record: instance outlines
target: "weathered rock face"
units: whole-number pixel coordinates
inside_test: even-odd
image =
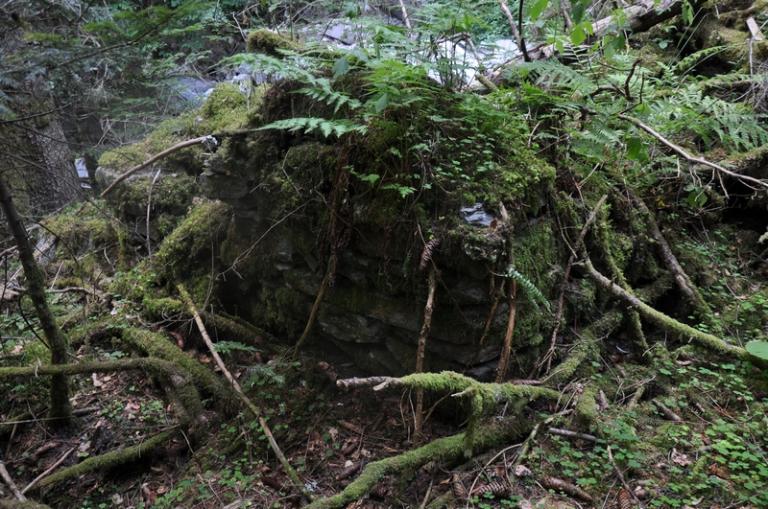
[[[544,163],[534,166],[529,154],[520,154],[527,167],[504,170],[530,172],[522,177],[508,178],[518,186],[524,182],[518,208],[512,211],[511,228],[495,219],[497,205],[475,206],[478,194],[440,200],[424,192],[419,201],[405,200],[384,186],[374,187],[351,178],[349,171],[368,159],[373,166],[374,150],[309,136],[266,131],[227,139],[218,153],[208,160],[202,183],[209,197],[227,202],[235,213],[220,254],[223,269],[220,298],[229,312],[243,315],[294,343],[300,336],[332,256],[338,256],[334,278],[321,304],[310,345],[321,349],[336,348],[353,357],[357,366],[375,373],[402,373],[412,370],[426,295],[426,272],[418,267],[429,235],[441,240],[432,257],[439,272],[436,307],[428,343],[428,369],[475,369],[479,375],[490,373],[507,325],[508,306],[502,297],[484,345],[478,344],[503,277],[493,276],[507,268],[509,229],[514,229],[510,244],[515,268],[546,294],[551,294],[558,256],[552,222],[542,212],[543,195],[550,182]],[[547,313],[531,304],[521,290],[518,299],[518,322],[514,338],[518,366],[528,372],[530,364],[524,357],[539,345],[550,326]],[[280,108],[268,98],[263,115]],[[474,207],[461,213],[462,204]],[[376,152],[386,151],[387,147],[376,146]]]
[[[359,225],[340,257],[333,286],[326,292],[315,327],[313,343],[321,348],[332,345],[351,355],[359,366],[376,373],[401,373],[412,369],[426,295],[425,275],[417,270],[421,249],[407,231],[393,232],[368,224]],[[258,215],[239,207],[223,257],[224,264],[235,263],[238,256],[260,239],[252,254],[228,275],[222,296],[227,307],[279,332],[289,341],[295,341],[301,333],[324,274],[325,260],[315,244],[317,234],[310,219],[300,213],[274,228],[274,220],[258,219]],[[495,261],[473,258],[472,245],[443,243],[433,259],[440,270],[436,307],[428,343],[428,365],[430,369],[464,369],[475,366],[483,373],[495,363],[486,364],[497,356],[507,320],[508,308],[506,302],[499,305],[485,344],[478,345],[494,299],[491,276]],[[543,220],[526,226],[515,239],[521,246],[534,237],[543,251],[533,254],[530,271],[547,287],[552,283],[548,274],[555,262],[550,224]],[[516,350],[521,357],[542,342],[547,319],[523,298],[518,310],[519,319],[515,338]],[[479,227],[478,234],[487,237],[482,249],[503,249],[502,237]],[[521,366],[528,366],[526,360],[519,358]],[[502,279],[497,277],[494,284],[499,285]]]

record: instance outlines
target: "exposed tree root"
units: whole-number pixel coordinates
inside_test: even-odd
[[[461,433],[448,437],[438,439],[423,446],[405,453],[368,464],[358,478],[336,495],[318,500],[307,506],[307,509],[332,509],[344,507],[346,504],[362,499],[385,475],[413,471],[430,462],[449,463],[464,459],[465,433]],[[475,432],[474,445],[477,450],[484,450],[496,445],[521,437],[530,431],[532,424],[527,420],[514,419],[514,421],[480,426]],[[409,376],[423,376],[427,374]]]
[[[517,305],[516,307],[517,283],[513,278],[509,291],[508,300],[509,310],[506,330],[495,379],[496,383],[501,383],[506,377],[510,357],[512,348],[512,341],[514,333]]]
[[[432,317],[435,303],[435,299],[437,275],[434,265],[430,269],[428,280],[428,293],[427,300],[425,305],[422,325],[418,339],[414,373],[422,373],[424,370],[425,357],[427,340],[431,327]],[[424,395],[423,389],[417,389],[416,394],[416,405],[414,413],[414,434],[417,439],[422,435]]]
[[[595,269],[590,259],[586,258],[584,263],[590,276],[603,288],[635,309],[646,319],[665,330],[690,339],[711,350],[741,359],[750,359],[749,355],[744,348],[730,344],[715,336],[698,330],[678,321],[642,302],[638,297],[622,288]]]
[[[35,489],[39,490],[69,479],[75,478],[94,471],[104,471],[142,458],[150,454],[153,450],[169,440],[176,434],[178,430],[174,428],[159,433],[153,436],[139,444],[92,457],[70,467],[62,469],[39,481]]]

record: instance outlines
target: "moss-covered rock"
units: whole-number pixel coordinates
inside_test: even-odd
[[[266,54],[272,56],[281,56],[280,50],[296,50],[300,48],[299,44],[288,37],[279,34],[273,31],[265,29],[258,29],[252,31],[248,34],[246,43],[248,51]]]

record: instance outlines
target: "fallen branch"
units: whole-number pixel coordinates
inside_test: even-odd
[[[741,359],[750,359],[749,355],[744,348],[730,344],[715,336],[701,331],[682,323],[642,302],[638,297],[622,288],[595,269],[590,259],[586,257],[584,263],[589,274],[599,285],[621,300],[635,309],[646,319],[665,330],[688,338],[709,349]]]
[[[121,174],[109,185],[100,194],[100,198],[104,198],[118,185],[131,176],[149,166],[155,162],[166,157],[171,154],[185,148],[200,144],[209,144],[214,147],[219,144],[215,137],[211,135],[207,135],[182,141],[156,154],[145,161]]]
[[[3,461],[0,461],[0,479],[2,479],[9,488],[16,499],[21,502],[25,502],[26,498],[22,492],[18,488],[7,470]]]
[[[557,428],[549,428],[548,433],[551,434],[560,436],[593,442],[597,442],[597,437],[593,435],[585,433],[577,432],[565,429]]]
[[[306,496],[308,496],[301,480],[296,472],[290,464],[277,443],[269,426],[261,412],[251,400],[247,397],[237,381],[228,369],[219,355],[205,327],[201,317],[195,305],[183,284],[179,284],[177,287],[183,301],[187,306],[193,317],[199,331],[215,362],[226,378],[242,402],[259,422],[261,428],[268,440],[270,447],[275,454],[285,471],[295,486]]]
[[[373,462],[367,465],[358,478],[348,485],[339,493],[333,496],[317,500],[306,507],[306,509],[335,509],[343,507],[350,503],[361,499],[387,475],[405,471],[413,471],[430,462],[445,464],[463,459],[464,453],[465,433],[460,433],[455,435],[435,440],[423,446],[389,458]],[[517,420],[512,422],[508,421],[501,424],[491,424],[482,426],[476,434],[475,447],[479,450],[484,450],[500,443],[504,443],[522,436],[531,429],[531,423],[525,420]]]
[[[519,399],[530,400],[544,398],[557,400],[562,396],[561,392],[548,388],[530,385],[519,385],[508,383],[483,383],[461,374],[449,371],[444,371],[439,373],[415,373],[398,378],[394,377],[376,377],[343,379],[337,381],[337,387],[344,388],[375,386],[373,391],[379,391],[389,387],[404,387],[414,389],[423,389],[432,392],[448,392],[457,397],[475,393],[489,402],[496,402]]]
[[[177,431],[175,427],[168,430],[161,432],[138,444],[106,453],[98,456],[90,457],[79,463],[61,470],[39,481],[36,486],[37,489],[45,488],[68,479],[75,478],[94,471],[104,471],[111,468],[134,461],[146,456],[156,448],[174,436]]]
[[[652,128],[636,118],[623,114],[619,114],[618,117],[634,125],[647,133],[688,161],[708,167],[721,174],[725,174],[746,184],[748,182],[757,186],[768,188],[768,182],[747,175],[743,175],[730,170],[716,163],[710,161],[700,156],[696,156],[689,153],[682,147],[669,140]]]
[[[667,419],[678,423],[683,422],[683,419],[663,403],[657,400],[653,400],[654,405],[657,406]]]

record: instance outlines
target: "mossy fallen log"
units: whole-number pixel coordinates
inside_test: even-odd
[[[189,383],[182,370],[172,363],[164,360],[153,358],[133,358],[113,361],[84,362],[72,364],[14,367],[0,367],[0,379],[17,377],[56,376],[68,376],[80,374],[101,373],[107,373],[136,370],[143,370],[156,376],[167,382],[167,390],[178,411],[181,422],[190,423],[203,412],[198,394],[193,385]]]
[[[47,477],[40,480],[34,489],[38,490],[66,480],[81,476],[94,471],[104,471],[145,457],[158,447],[170,439],[177,433],[177,429],[173,428],[159,433],[138,444],[86,459],[78,464],[60,470]]]
[[[216,406],[227,411],[233,411],[237,406],[235,393],[225,384],[209,369],[187,354],[161,334],[135,328],[124,328],[121,334],[122,339],[128,343],[151,356],[160,358],[175,364],[183,373],[188,373],[198,386],[212,395]]]
[[[391,457],[371,463],[364,468],[361,475],[339,493],[330,497],[319,499],[308,505],[306,509],[333,509],[343,507],[347,504],[361,499],[367,495],[369,491],[387,475],[413,471],[430,462],[448,464],[464,459],[465,433],[460,433],[455,435],[435,440],[419,448]],[[475,432],[474,443],[476,451],[484,450],[498,444],[505,443],[526,435],[532,428],[532,423],[524,419],[516,419],[497,424],[480,425]]]
[[[539,398],[558,399],[562,396],[561,392],[548,388],[531,385],[523,385],[508,383],[484,383],[458,373],[449,371],[445,371],[438,373],[415,373],[398,378],[390,377],[351,378],[337,381],[337,386],[346,389],[358,387],[375,385],[374,390],[381,390],[388,387],[404,387],[412,389],[419,389],[432,392],[447,392],[457,396],[471,394],[482,399],[487,403],[497,403],[503,401],[522,399],[527,401],[531,401]]]

